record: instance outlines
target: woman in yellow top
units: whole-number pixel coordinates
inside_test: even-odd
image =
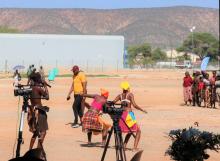
[[[136,133],[133,150],[137,150],[137,148],[141,135],[141,131],[139,125],[138,125],[135,117],[133,112],[132,111],[132,106],[137,109],[145,113],[148,113],[136,104],[133,93],[130,92],[130,86],[128,82],[122,82],[121,85],[122,91],[123,89],[122,93],[117,96],[113,102],[114,103],[120,101],[124,109],[123,113],[119,122],[119,125],[123,133],[127,133],[126,138],[125,136],[124,147],[126,148],[127,143],[129,140],[132,134],[132,133]]]

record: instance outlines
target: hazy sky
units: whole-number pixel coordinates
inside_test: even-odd
[[[53,8],[85,8],[106,9],[127,8],[142,8],[157,7],[178,6],[178,5],[191,6],[205,7],[214,8],[219,8],[219,0],[0,0],[0,8]]]

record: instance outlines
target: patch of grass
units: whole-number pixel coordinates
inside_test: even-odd
[[[102,78],[103,77],[105,78],[108,77],[106,78],[111,77],[119,77],[119,75],[112,75],[98,74],[89,74],[85,76],[90,77],[97,77]],[[72,74],[64,74],[63,75],[59,75],[56,77],[72,77]]]
[[[20,31],[16,29],[7,27],[8,26],[0,26],[0,33],[19,33]]]
[[[119,75],[111,75],[99,74],[95,75],[89,74],[91,75],[85,75],[88,77],[119,77]]]
[[[89,74],[85,76],[89,77],[93,77],[96,78],[94,77],[102,78],[117,77],[119,77],[119,75],[112,75],[98,74]],[[64,74],[60,75],[55,76],[57,77],[64,78],[72,77],[72,74]],[[23,78],[27,78],[27,74],[25,73],[21,73],[21,77]],[[0,79],[8,77],[12,78],[14,76],[12,75],[8,76],[0,77]],[[45,75],[45,78],[48,78],[48,75]]]

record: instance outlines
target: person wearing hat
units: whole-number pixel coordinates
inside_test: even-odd
[[[82,125],[82,120],[84,108],[85,98],[83,98],[82,94],[86,94],[87,92],[86,85],[87,87],[87,82],[86,77],[83,71],[80,71],[78,66],[74,65],[71,70],[73,73],[73,81],[68,94],[67,96],[67,100],[69,100],[71,97],[72,92],[74,92],[74,101],[72,106],[74,115],[74,121],[72,125],[73,128],[76,128]],[[80,124],[78,124],[78,116],[80,119]]]
[[[102,133],[102,145],[105,145],[106,141],[107,135],[108,130],[110,129],[112,125],[103,120],[100,114],[100,113],[102,110],[104,105],[106,104],[109,93],[107,90],[103,89],[101,89],[101,93],[100,95],[96,94],[83,94],[82,96],[84,97],[93,98],[93,100],[88,110],[84,115],[83,117],[82,124],[83,131],[87,133],[88,139],[88,144],[91,144],[92,133],[95,135]]]
[[[142,109],[142,108],[137,105],[134,99],[134,97],[133,93],[130,92],[130,87],[129,83],[125,81],[126,82],[122,82],[120,86],[122,90],[122,93],[117,96],[114,100],[113,103],[115,103],[119,101],[121,102],[122,106],[124,109],[123,113],[119,122],[119,125],[123,133],[127,133],[126,138],[125,136],[124,146],[126,149],[126,146],[132,134],[132,133],[136,133],[133,150],[137,150],[137,148],[141,135],[141,131],[139,125],[138,125],[134,114],[132,111],[132,106],[137,109],[145,113],[147,113],[147,111]]]

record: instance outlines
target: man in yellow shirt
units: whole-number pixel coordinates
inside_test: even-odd
[[[67,100],[69,100],[72,92],[74,92],[74,100],[72,108],[73,108],[74,116],[74,123],[72,125],[73,128],[76,128],[82,125],[82,120],[84,108],[85,98],[82,97],[82,94],[86,94],[87,92],[86,85],[87,87],[87,82],[86,77],[84,73],[85,72],[80,71],[78,66],[74,65],[71,71],[73,72],[73,82],[70,89],[68,94],[67,96]],[[78,124],[78,115],[80,119],[80,124]]]

